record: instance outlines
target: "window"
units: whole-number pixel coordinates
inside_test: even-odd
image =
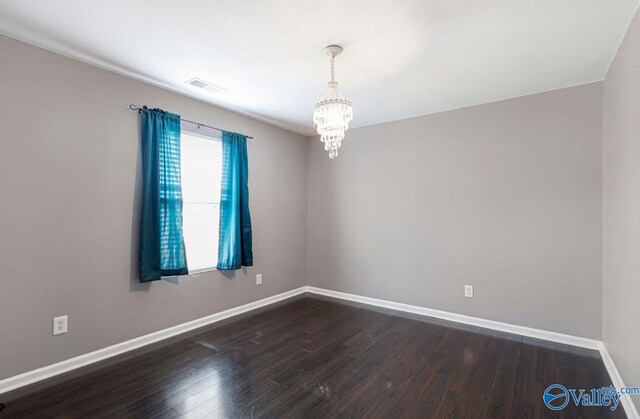
[[[183,233],[186,250],[187,266],[191,273],[216,268],[218,257],[219,226],[222,155],[222,145],[219,137],[182,130],[181,135],[181,168],[183,203]]]

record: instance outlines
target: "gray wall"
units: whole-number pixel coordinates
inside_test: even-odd
[[[601,338],[602,300],[601,266],[602,254],[602,83],[592,84],[449,112],[349,130],[338,158],[330,161],[317,137],[310,142],[308,182],[308,285],[591,338]],[[463,284],[475,285],[475,299],[463,298]]]
[[[0,36],[0,215],[0,379],[197,318],[305,285],[306,207],[306,140],[299,135],[151,86]],[[176,283],[164,281],[141,285],[136,276],[137,229],[140,186],[137,115],[128,109],[128,103],[147,104],[179,113],[192,120],[207,122],[257,137],[249,142],[251,205],[254,228],[255,266],[230,279],[217,272],[182,278]],[[66,313],[69,317],[69,334],[52,337],[52,318]],[[263,272],[263,285],[255,286],[255,273]]]
[[[640,359],[638,353],[640,346],[640,241],[640,13],[637,13],[604,82],[604,153],[603,157],[604,191],[603,323],[603,340],[626,385],[633,386],[640,384]],[[636,406],[640,411],[640,398],[633,397]]]

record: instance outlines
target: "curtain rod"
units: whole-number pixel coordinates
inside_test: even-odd
[[[181,122],[182,121],[197,125],[199,127],[205,127],[219,131],[226,131],[219,128],[208,125],[201,123],[196,122],[181,118]],[[130,104],[129,107],[132,110],[136,111],[140,111],[143,109],[132,104]],[[255,137],[250,136],[246,136],[247,139],[252,139]]]

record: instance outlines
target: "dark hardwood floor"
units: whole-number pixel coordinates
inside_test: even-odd
[[[556,413],[543,404],[543,391],[551,384],[558,383],[570,388],[598,388],[611,384],[599,354],[594,351],[460,325],[438,320],[311,297],[305,297],[238,319],[54,378],[50,380],[0,396],[6,407],[0,414],[0,418],[49,417],[145,418],[158,417],[218,418],[271,417],[397,417],[452,418],[625,417],[622,406],[613,412],[607,408],[569,406]]]

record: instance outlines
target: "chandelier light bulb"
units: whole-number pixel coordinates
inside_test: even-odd
[[[338,156],[338,151],[344,138],[350,122],[353,118],[353,110],[351,102],[343,97],[335,80],[335,57],[341,53],[343,49],[339,46],[335,45],[331,45],[326,48],[327,53],[330,57],[331,69],[331,78],[322,97],[317,103],[313,112],[313,121],[321,140],[324,144],[325,150],[329,152],[329,157],[333,159]]]

